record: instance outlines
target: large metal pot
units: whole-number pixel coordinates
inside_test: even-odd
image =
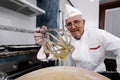
[[[106,77],[94,72],[81,68],[68,66],[54,66],[56,67],[51,67],[37,70],[24,75],[16,79],[17,80],[111,80],[107,78]]]

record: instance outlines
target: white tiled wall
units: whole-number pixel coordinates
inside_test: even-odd
[[[24,15],[10,10],[2,7],[0,7],[0,24],[2,25],[14,27],[21,28],[29,29],[30,30],[34,30],[36,27],[36,16],[30,17]],[[34,41],[33,34],[27,33],[17,32],[2,30],[0,30],[0,45],[4,45],[19,44],[34,44]],[[36,0],[26,0],[35,5],[36,5]]]

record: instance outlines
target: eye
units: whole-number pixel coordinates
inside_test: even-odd
[[[73,22],[78,24],[80,21],[78,20],[76,20]]]
[[[69,24],[68,22],[66,26],[71,26],[72,24],[70,21]]]

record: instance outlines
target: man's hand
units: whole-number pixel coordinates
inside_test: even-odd
[[[36,44],[41,45],[42,45],[43,41],[43,34],[39,31],[43,30],[46,31],[47,29],[47,27],[46,26],[42,26],[42,28],[36,28],[34,31],[34,39]]]

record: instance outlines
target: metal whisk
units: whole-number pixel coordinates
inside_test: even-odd
[[[74,51],[74,48],[72,44],[71,46],[71,33],[67,30],[62,30],[52,29],[48,29],[48,31],[45,31],[41,32],[43,35],[44,42],[43,43],[45,53],[49,53],[53,54],[56,58],[65,59],[66,59],[66,56],[70,54]]]

